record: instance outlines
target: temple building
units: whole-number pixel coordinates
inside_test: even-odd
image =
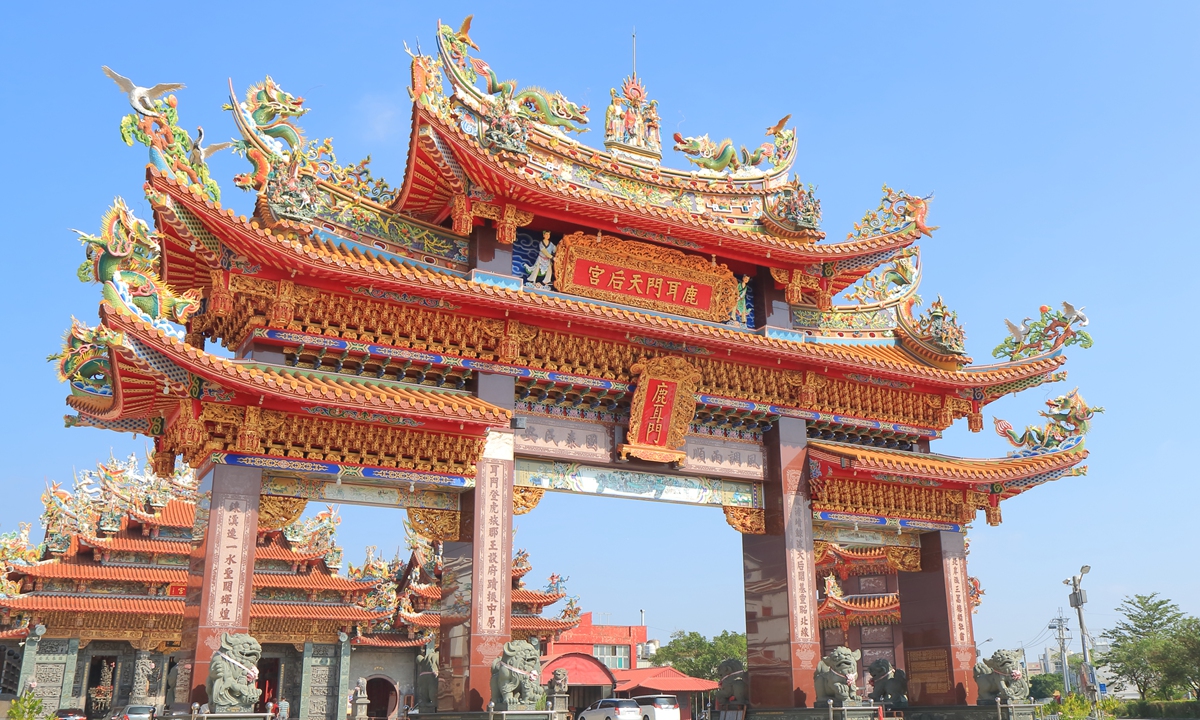
[[[972,522],[1001,523],[1004,502],[1041,484],[1083,472],[1084,438],[1095,412],[1075,389],[1062,392],[1024,431],[994,420],[1009,455],[973,460],[939,455],[932,447],[957,421],[981,432],[987,405],[1003,396],[1063,380],[1066,348],[1091,346],[1082,309],[1063,301],[1009,325],[989,364],[974,364],[955,312],[939,297],[922,311],[920,239],[931,234],[931,198],[887,187],[842,242],[828,241],[815,191],[792,173],[802,149],[785,117],[749,146],[705,135],[661,137],[660,112],[644,77],[625,78],[603,112],[603,149],[581,143],[590,110],[557,93],[508,81],[480,55],[487,29],[438,25],[434,54],[411,57],[412,125],[405,178],[396,186],[374,176],[366,162],[342,164],[330,140],[308,140],[300,121],[311,109],[269,77],[227,103],[247,167],[232,183],[255,196],[249,217],[228,208],[173,94],[122,118],[122,137],[149,152],[142,184],[153,226],[119,200],[85,243],[81,278],[99,289],[98,324],[74,323],[57,360],[74,426],[141,434],[154,440],[153,472],[165,479],[187,464],[196,474],[191,555],[154,550],[188,544],[175,526],[126,514],[121,526],[60,549],[61,562],[113,563],[117,546],[140,537],[142,558],[187,557],[187,566],[111,581],[143,584],[137,633],[175,632],[192,671],[181,692],[199,701],[216,639],[229,632],[290,633],[295,663],[334,686],[333,659],[350,657],[351,640],[332,633],[358,586],[309,586],[316,566],[287,540],[285,518],[311,500],[392,507],[441,550],[442,596],[421,595],[432,578],[412,572],[399,583],[403,622],[437,622],[441,710],[482,710],[490,700],[490,666],[511,638],[558,632],[535,618],[547,597],[512,584],[512,523],[550,491],[682,503],[718,510],[741,535],[751,708],[811,706],[825,630],[884,653],[908,671],[916,705],[957,704],[974,697],[975,657],[965,539]],[[817,552],[827,544],[889,563],[869,584],[820,595]],[[334,720],[345,706],[331,693],[301,707],[300,720]],[[281,562],[295,586],[264,585],[260,561]],[[264,616],[276,602],[305,607],[304,623]],[[75,598],[43,611],[68,624],[79,605]],[[156,600],[171,587],[162,572],[182,573],[183,595]],[[265,600],[267,593],[316,593],[313,600]],[[275,545],[260,544],[258,530],[281,533]],[[304,121],[319,128],[321,108]]]

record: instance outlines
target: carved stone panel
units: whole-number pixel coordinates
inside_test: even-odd
[[[324,686],[329,684],[331,680],[331,669],[328,667],[313,667],[311,670],[311,685],[314,687]]]
[[[50,685],[61,686],[65,672],[65,665],[61,664],[49,664],[37,663],[35,667],[35,677],[39,686]]]
[[[711,475],[719,475],[759,480],[763,479],[763,452],[761,443],[727,439],[700,435],[688,435],[684,447],[687,457],[685,466],[689,471]]]
[[[59,655],[66,655],[69,651],[69,641],[66,639],[59,639],[42,639],[38,646],[38,656]]]
[[[611,459],[613,443],[610,428],[601,424],[538,416],[526,416],[526,428],[516,432],[514,452],[522,454],[549,457],[607,462]]]

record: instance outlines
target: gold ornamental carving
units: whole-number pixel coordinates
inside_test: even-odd
[[[686,462],[686,454],[683,450],[687,429],[695,414],[695,394],[703,375],[683,358],[672,356],[661,356],[633,364],[631,371],[638,379],[632,402],[627,443],[620,445],[617,450],[623,458],[635,457],[654,462]]]
[[[409,520],[415,532],[419,535],[429,540],[442,541],[455,541],[459,539],[460,521],[460,512],[456,510],[448,510],[410,507],[407,511]]]
[[[518,486],[513,488],[513,515],[521,515],[529,513],[538,505],[545,493],[545,489],[541,488],[527,487],[522,487]]]
[[[294,522],[302,515],[307,505],[307,499],[272,495],[262,495],[260,499],[260,505],[258,521],[258,527],[260,531],[275,531],[280,530]]]
[[[750,508],[734,506],[722,506],[728,524],[740,533],[754,535],[766,535],[765,512],[762,508]]]
[[[884,548],[889,566],[899,572],[919,572],[921,569],[920,552],[919,548],[915,548],[894,546],[888,546]]]
[[[810,275],[802,270],[770,268],[771,276],[779,285],[783,285],[785,289],[785,300],[790,305],[815,305],[818,310],[825,311],[832,309],[833,292],[828,279]]]
[[[557,247],[554,263],[554,286],[558,291],[652,310],[718,322],[727,322],[738,301],[738,285],[734,274],[724,265],[678,251],[638,242],[577,232],[562,238]]]

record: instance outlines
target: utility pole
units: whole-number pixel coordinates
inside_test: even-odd
[[[1088,635],[1084,619],[1083,605],[1087,602],[1086,591],[1081,589],[1082,577],[1090,571],[1090,566],[1084,564],[1079,573],[1068,580],[1064,580],[1064,584],[1069,584],[1072,588],[1069,600],[1071,607],[1077,610],[1080,627],[1082,652],[1082,686],[1095,712],[1096,694],[1092,684],[1092,671],[1087,643]]]
[[[1060,661],[1064,687],[1064,695],[1069,694],[1071,689],[1069,666],[1067,650],[1067,644],[1068,638],[1066,634],[1067,628],[1066,623],[1068,622],[1062,613],[1062,608],[1059,608],[1059,615],[1050,621],[1048,628],[1057,630],[1057,635],[1060,651]]]

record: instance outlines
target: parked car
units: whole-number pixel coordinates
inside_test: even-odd
[[[114,709],[110,715],[111,720],[155,720],[156,716],[156,711],[154,707],[149,705],[128,705]]]
[[[677,697],[673,695],[648,695],[631,698],[638,704],[643,720],[680,720],[680,711]]]
[[[85,712],[83,709],[72,708],[74,709],[60,709],[56,711],[54,717],[60,720],[87,720]]]
[[[637,703],[633,699],[607,698],[596,702],[579,713],[577,720],[641,720],[642,713]]]

